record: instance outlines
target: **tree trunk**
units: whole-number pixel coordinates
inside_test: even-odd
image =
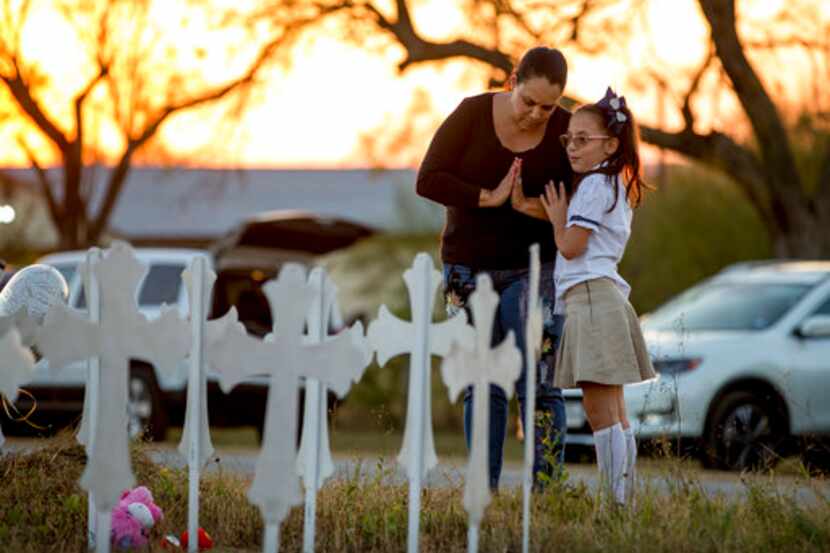
[[[813,213],[806,207],[800,206],[798,210],[790,208],[788,215],[791,225],[787,232],[783,231],[776,233],[773,237],[773,255],[778,258],[791,259],[830,259],[830,221],[825,220],[817,214]]]
[[[88,246],[86,233],[87,219],[86,206],[80,192],[80,186],[83,169],[82,164],[73,160],[71,156],[64,156],[63,178],[64,182],[64,195],[61,202],[63,206],[63,220],[55,222],[60,234],[60,249],[80,249]]]

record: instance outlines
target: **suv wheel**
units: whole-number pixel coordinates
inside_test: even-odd
[[[708,468],[716,468],[728,470],[762,470],[773,466],[779,458],[779,450],[787,432],[786,415],[775,397],[762,397],[760,393],[754,393],[746,391],[733,391],[722,397],[712,413],[705,438],[704,465]]]
[[[160,390],[156,382],[152,366],[142,364],[140,365],[133,364],[130,371],[129,380],[127,412],[128,416],[128,432],[131,439],[145,436],[155,441],[164,441],[168,424],[166,416],[163,409]]]

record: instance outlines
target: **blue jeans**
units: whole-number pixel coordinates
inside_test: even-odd
[[[560,469],[564,459],[564,443],[567,426],[564,400],[561,389],[553,386],[555,352],[561,337],[564,317],[553,314],[554,289],[553,280],[553,262],[541,266],[540,288],[543,310],[544,330],[542,351],[537,368],[533,470],[535,483],[540,472],[551,476]],[[488,270],[495,290],[501,295],[493,330],[492,345],[498,345],[512,329],[517,346],[522,353],[521,377],[516,382],[515,391],[519,402],[522,419],[524,423],[526,396],[525,328],[529,283],[527,269],[510,270]],[[490,488],[497,489],[501,473],[508,415],[508,402],[505,390],[491,383],[490,391],[489,468]],[[444,289],[447,311],[450,316],[463,309],[472,317],[467,305],[468,296],[475,288],[476,270],[462,265],[444,264]],[[464,397],[464,426],[468,449],[471,445],[473,402],[472,388],[467,388]],[[532,433],[525,429],[526,440]]]

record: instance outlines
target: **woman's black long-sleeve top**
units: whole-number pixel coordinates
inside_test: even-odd
[[[445,263],[462,264],[478,270],[516,269],[528,267],[530,244],[539,243],[542,262],[555,260],[556,249],[550,223],[521,213],[513,209],[508,198],[504,205],[494,208],[478,208],[480,189],[495,189],[508,171],[515,156],[522,158],[522,178],[524,195],[529,198],[538,198],[549,181],[562,182],[569,187],[572,179],[572,171],[558,136],[566,132],[571,113],[558,106],[548,121],[544,137],[536,147],[522,152],[514,152],[503,146],[496,134],[493,117],[493,92],[464,99],[437,131],[418,172],[417,194],[446,206],[446,221],[442,236],[441,257]]]

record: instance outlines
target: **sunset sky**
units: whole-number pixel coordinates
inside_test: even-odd
[[[290,69],[270,69],[264,84],[250,100],[242,119],[232,124],[218,125],[222,109],[215,107],[193,110],[171,118],[161,129],[160,139],[166,150],[200,165],[229,166],[338,168],[367,166],[373,162],[364,145],[369,137],[381,138],[397,126],[416,94],[432,108],[424,130],[403,152],[384,160],[390,166],[416,164],[434,127],[466,96],[485,90],[487,70],[466,60],[412,67],[400,76],[395,66],[403,57],[401,48],[388,48],[384,52],[368,51],[320,32],[306,34],[294,48]],[[695,0],[665,0],[652,2],[646,17],[631,32],[636,37],[616,54],[591,59],[564,48],[570,67],[568,94],[588,100],[599,98],[610,83],[626,95],[636,115],[644,122],[660,124],[655,91],[636,88],[636,77],[651,67],[667,67],[679,74],[695,67],[706,53],[708,30]],[[32,32],[24,38],[24,53],[37,59],[55,82],[46,96],[50,112],[70,128],[68,93],[84,83],[83,58],[72,46],[74,38],[58,14],[42,12],[32,14]],[[463,14],[448,0],[422,0],[412,9],[417,28],[426,37],[438,40],[452,39],[465,22]],[[24,124],[0,124],[0,165],[27,166],[28,161],[16,142],[21,133],[35,149],[42,164],[52,164],[57,160],[51,148]],[[775,93],[796,103],[810,96],[800,77],[810,67],[794,53],[787,61],[787,76],[780,81]],[[737,107],[727,99],[703,94],[697,103],[703,128],[729,119]],[[784,0],[745,0],[739,4],[742,16],[760,28],[784,6]],[[104,150],[116,151],[120,141],[112,126],[104,122],[97,131]],[[817,20],[830,22],[830,7],[817,0],[815,5]],[[662,123],[671,127],[680,121],[675,109],[667,109]],[[4,94],[0,96],[0,111],[9,100]],[[781,64],[781,58],[767,62]]]

